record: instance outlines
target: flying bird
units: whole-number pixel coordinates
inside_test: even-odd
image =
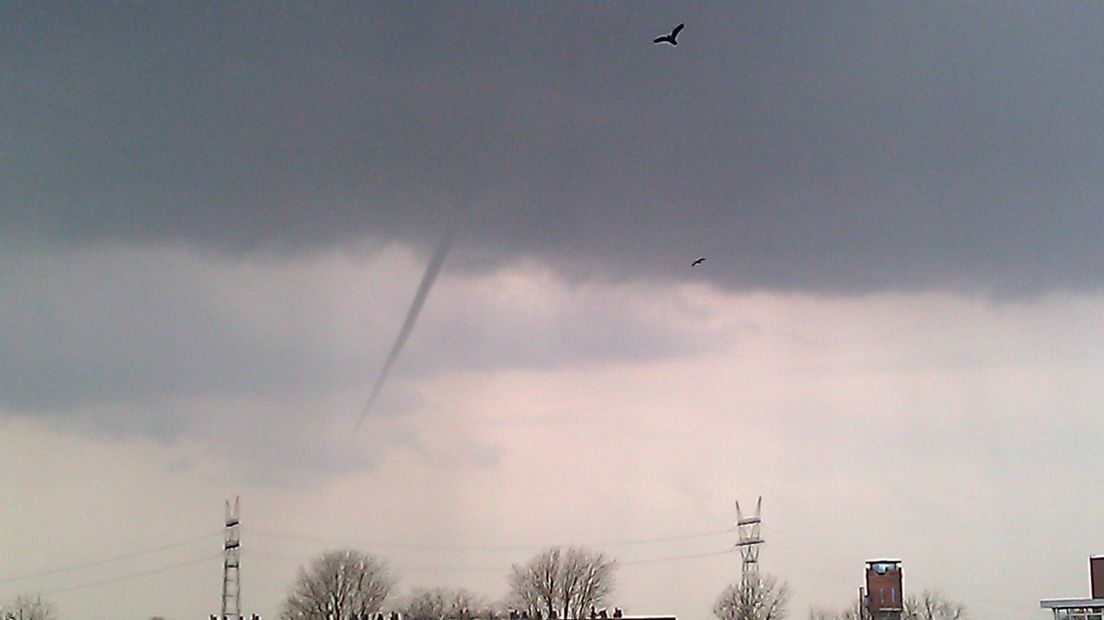
[[[684,24],[681,23],[673,29],[670,34],[665,35],[658,37],[653,40],[653,43],[657,44],[664,43],[669,43],[674,46],[678,46],[677,40],[677,36],[684,27]]]
[[[691,267],[695,267],[704,263],[706,259],[703,257],[699,257],[691,263]]]

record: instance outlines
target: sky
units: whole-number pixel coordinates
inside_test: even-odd
[[[241,496],[243,611],[274,618],[298,567],[329,547],[350,546],[387,558],[400,577],[395,603],[417,587],[465,587],[501,599],[510,566],[553,544],[584,544],[619,560],[614,603],[630,614],[676,614],[682,620],[708,620],[714,598],[739,575],[734,504],[764,496],[762,567],[792,587],[791,618],[852,602],[867,558],[900,557],[906,594],[933,588],[966,605],[974,618],[1045,619],[1039,599],[1088,596],[1087,556],[1104,552],[1098,458],[1104,378],[1104,7],[1087,3],[251,3],[8,3],[0,6],[0,491],[0,601],[39,592],[67,618],[204,618],[219,611],[223,502]],[[411,334],[358,433],[353,431],[440,240],[451,233],[451,247]],[[684,21],[677,48],[650,42]]]

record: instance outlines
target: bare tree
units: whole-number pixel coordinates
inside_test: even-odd
[[[903,605],[903,620],[967,620],[966,609],[963,604],[950,601],[940,593],[935,591],[925,590],[919,597],[911,596],[906,598]]]
[[[440,620],[444,618],[448,594],[444,589],[437,588],[430,590],[416,590],[401,608],[402,615],[405,620]]]
[[[860,604],[856,603],[840,611],[824,608],[814,608],[809,611],[809,620],[868,620],[868,614],[865,614]]]
[[[417,589],[402,607],[402,613],[405,620],[463,620],[486,619],[497,615],[483,597],[464,589],[453,591],[439,588],[428,590]]]
[[[475,593],[465,589],[460,589],[451,592],[447,599],[448,603],[445,617],[451,620],[473,620],[477,618],[486,619],[493,617],[495,613],[491,605],[487,603],[485,598]]]
[[[57,615],[54,606],[48,602],[42,600],[40,596],[33,596],[24,594],[19,596],[11,603],[0,607],[0,620],[57,620]]]
[[[869,612],[865,611],[861,603],[857,603],[839,613],[839,620],[868,620]]]
[[[580,619],[585,617],[590,607],[606,604],[614,588],[613,571],[616,565],[614,561],[601,554],[586,549],[573,547],[565,549],[554,547],[537,554],[524,566],[513,565],[509,581],[511,602],[534,616],[539,613],[546,618]]]
[[[379,610],[395,585],[397,580],[385,561],[357,551],[347,549],[327,552],[312,561],[309,567],[301,568],[285,602],[280,616],[282,620],[366,620]]]
[[[731,584],[721,593],[714,605],[713,612],[718,620],[782,620],[787,616],[790,591],[787,584],[779,582],[772,576],[751,575],[744,583]]]

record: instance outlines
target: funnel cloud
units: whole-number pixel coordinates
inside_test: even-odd
[[[358,432],[371,410],[382,389],[390,372],[409,337],[451,247],[461,219],[458,212],[447,227],[438,244],[423,275],[411,306],[407,313],[397,337],[389,352],[373,386],[368,400],[358,420],[353,432],[354,436]]]

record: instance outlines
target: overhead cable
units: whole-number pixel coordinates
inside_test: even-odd
[[[431,544],[379,541],[371,541],[351,539],[327,539],[299,533],[289,533],[252,529],[249,535],[264,538],[272,538],[284,540],[293,540],[321,544],[337,544],[354,543],[376,548],[385,548],[421,551],[522,551],[540,549],[555,545],[551,544],[503,545],[463,545]],[[722,530],[649,538],[619,540],[586,544],[597,548],[631,546],[710,537],[733,533],[734,529],[728,528]]]
[[[49,595],[61,593],[98,586],[130,580],[153,574],[161,573],[176,569],[217,559],[222,557],[222,553],[218,553],[182,562],[127,574],[114,577],[42,592],[41,595]]]
[[[222,530],[217,530],[195,537],[155,547],[142,549],[119,555],[81,563],[67,565],[26,574],[7,577],[0,580],[0,584],[40,577],[61,573],[75,571],[87,568],[99,566],[188,545],[198,541],[208,539],[220,534]]]

